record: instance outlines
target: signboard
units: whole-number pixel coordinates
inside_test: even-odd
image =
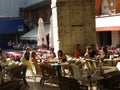
[[[19,25],[18,28],[18,32],[23,32],[24,30],[24,26],[23,25]]]
[[[8,18],[6,19],[0,19],[0,34],[13,33],[17,33],[25,31],[24,30],[24,19],[18,18]]]

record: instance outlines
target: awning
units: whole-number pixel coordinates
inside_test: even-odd
[[[102,17],[96,18],[96,31],[120,31],[120,16],[112,16],[108,17]]]
[[[0,34],[6,34],[15,33],[19,33],[24,31],[24,19],[22,18],[0,18]]]
[[[25,34],[20,37],[21,40],[38,40],[38,27],[37,26],[35,27],[31,30]],[[49,35],[49,31],[50,23],[45,23],[46,36],[48,33]]]
[[[27,33],[20,37],[21,40],[37,40],[38,27],[35,27],[35,28],[31,30]]]

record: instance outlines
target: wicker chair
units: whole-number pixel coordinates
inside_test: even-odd
[[[76,79],[80,80],[80,78],[84,73],[83,69],[81,69],[79,65],[74,64],[70,65],[72,66],[73,73],[73,77]]]
[[[76,80],[78,79],[75,79],[67,77],[59,77],[58,79],[58,83],[60,87],[60,90],[88,90],[88,86],[80,85],[80,83]]]
[[[26,73],[27,65],[23,64],[20,65],[11,67],[12,68],[7,69],[7,71],[10,75],[11,80],[22,80],[23,81],[25,85],[29,87],[29,86],[26,80]]]
[[[43,88],[45,81],[48,81],[52,83],[57,83],[57,76],[56,71],[53,67],[46,65],[42,64],[40,65],[42,76],[40,82],[40,84]]]
[[[69,63],[68,65],[63,65],[62,68],[63,72],[63,76],[68,77],[73,77],[73,72],[72,67]]]

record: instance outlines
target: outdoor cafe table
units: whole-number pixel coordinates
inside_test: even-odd
[[[58,63],[60,61],[57,59],[53,60],[55,59],[51,60],[48,62],[53,63]]]
[[[57,69],[58,76],[62,76],[62,72],[63,70],[62,66],[65,66],[70,64],[67,62],[63,62],[61,63],[54,63],[50,65],[54,67]]]
[[[106,59],[103,60],[104,65],[112,66],[116,66],[118,61],[119,63],[120,61],[120,57],[111,59],[110,58]]]
[[[96,75],[91,75],[91,77],[87,77],[87,75],[83,75],[82,78],[81,76],[79,80],[85,82],[87,82],[89,84],[90,88],[90,90],[94,90],[92,87],[92,83],[99,80],[104,78],[104,77]]]
[[[62,66],[70,64],[67,62],[63,62],[61,63],[54,63],[50,65],[52,66]]]
[[[100,70],[101,75],[104,74],[104,70],[109,70],[113,68],[113,66],[100,66],[102,67],[97,67],[93,69],[97,71]]]

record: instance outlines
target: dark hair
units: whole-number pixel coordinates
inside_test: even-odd
[[[106,47],[104,47],[103,50],[103,51],[107,56],[108,51]]]
[[[31,58],[32,56],[33,58],[36,53],[34,50],[31,54]]]
[[[87,51],[88,50],[92,49],[92,47],[90,46],[86,46]]]
[[[81,44],[77,44],[76,47],[76,49],[79,49],[80,45]]]
[[[61,57],[63,55],[63,51],[62,50],[58,50],[58,54],[59,52]]]
[[[33,51],[32,54],[35,54],[37,52]]]
[[[27,47],[26,50],[29,50],[30,48],[31,47]]]
[[[54,51],[54,48],[50,48],[50,50]]]

